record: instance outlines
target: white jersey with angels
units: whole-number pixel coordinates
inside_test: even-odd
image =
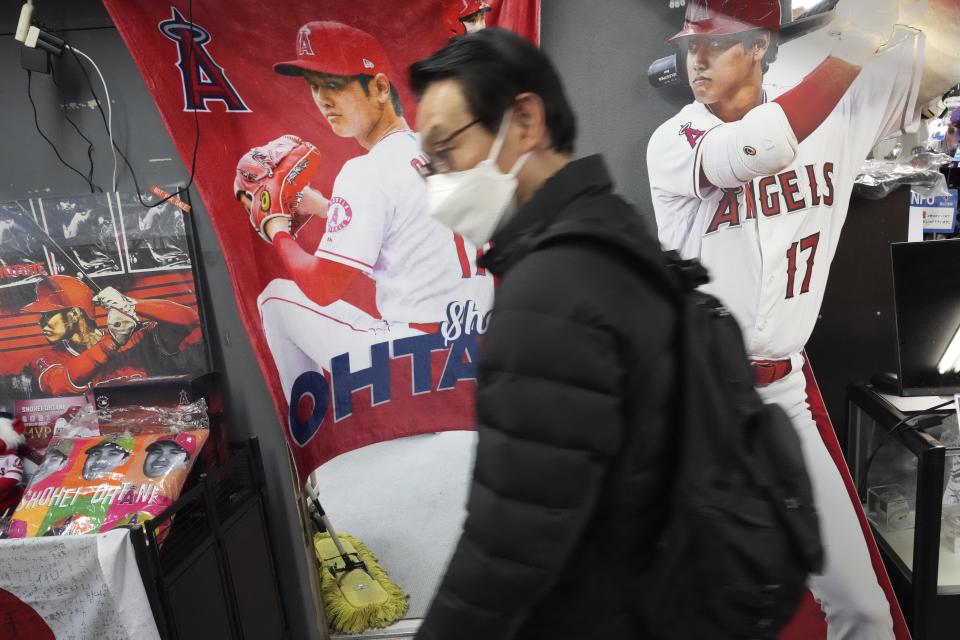
[[[703,288],[720,299],[730,310],[743,328],[748,354],[756,358],[782,359],[800,352],[812,332],[822,302],[829,269],[847,212],[854,181],[865,158],[878,141],[900,134],[914,123],[918,114],[916,106],[922,67],[922,34],[913,33],[866,65],[832,113],[800,146],[794,163],[778,174],[759,178],[735,189],[703,188],[700,182],[701,144],[721,122],[705,105],[694,102],[658,128],[649,142],[647,162],[660,240],[665,249],[676,249],[686,258],[699,258],[710,272],[711,282]]]

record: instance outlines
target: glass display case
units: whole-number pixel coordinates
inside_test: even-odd
[[[859,495],[886,564],[902,608],[915,639],[955,638],[960,621],[960,430],[954,405],[932,410],[946,399],[941,398],[911,399],[910,411],[898,409],[894,400],[877,392],[869,385],[852,385],[848,388],[849,426],[846,454]]]

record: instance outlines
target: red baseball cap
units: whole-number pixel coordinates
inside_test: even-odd
[[[300,76],[306,71],[342,76],[349,76],[365,74],[373,76],[379,73],[391,77],[391,71],[388,59],[379,43],[369,34],[361,30],[342,23],[329,21],[317,21],[304,24],[297,33],[296,47],[297,59],[274,64],[273,70],[281,75]]]
[[[77,307],[83,309],[90,319],[95,319],[95,314],[93,300],[93,292],[87,285],[77,278],[70,276],[54,275],[43,279],[36,284],[36,292],[37,300],[23,307],[23,312],[43,313]]]
[[[173,436],[167,436],[159,439],[150,444],[146,449],[148,451],[154,448],[161,443],[171,443],[179,447],[191,457],[196,452],[197,444],[197,440],[195,435],[187,432],[181,432]]]
[[[779,0],[688,0],[683,27],[670,41],[689,36],[715,36],[730,35],[757,29],[765,29],[779,35],[781,20],[781,6]]]

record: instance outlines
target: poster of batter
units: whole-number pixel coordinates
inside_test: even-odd
[[[209,368],[188,244],[182,221],[153,227],[148,235],[122,221],[125,214],[133,224],[150,215],[133,194],[95,194],[23,200],[0,205],[0,227],[3,231],[0,306],[0,404],[24,420],[28,442],[37,449],[45,448],[56,419],[68,410],[87,403],[92,386],[100,382],[202,372]],[[128,267],[150,250],[173,258],[153,268],[133,269]]]
[[[960,80],[960,65],[929,65],[945,42],[943,25],[957,26],[960,15],[954,3],[907,0],[780,1],[776,0],[689,0],[677,10],[670,31],[657,34],[664,42],[664,57],[650,68],[651,93],[667,85],[688,86],[688,103],[649,135],[646,166],[660,244],[704,263],[713,278],[704,288],[719,298],[740,323],[763,400],[784,407],[799,434],[818,507],[827,560],[824,572],[809,579],[811,596],[783,638],[833,637],[910,638],[866,521],[804,349],[817,321],[830,269],[849,206],[854,181],[864,160],[879,142],[916,130],[922,106]]]

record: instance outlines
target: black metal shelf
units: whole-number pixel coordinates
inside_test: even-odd
[[[271,552],[269,527],[264,508],[264,477],[259,442],[254,438],[242,445],[234,445],[227,461],[220,467],[207,471],[165,511],[131,535],[138,562],[160,635],[165,640],[283,640],[289,633],[280,597],[275,564]]]

